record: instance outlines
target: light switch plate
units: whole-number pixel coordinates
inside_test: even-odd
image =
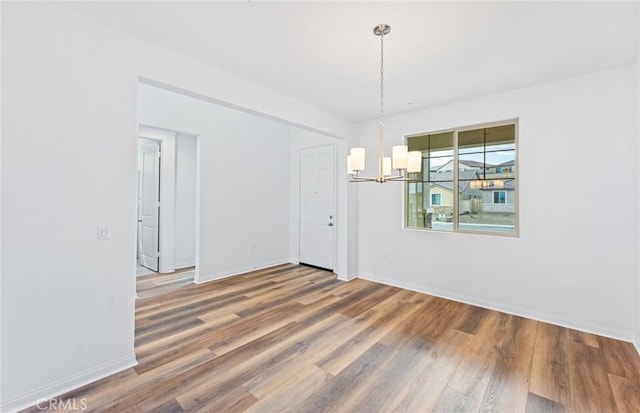
[[[110,226],[108,225],[98,225],[98,240],[109,240],[110,238]]]

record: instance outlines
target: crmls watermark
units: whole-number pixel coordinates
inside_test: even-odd
[[[59,410],[74,411],[78,410],[79,411],[85,410],[88,408],[86,399],[68,398],[70,399],[43,399],[39,400],[36,406],[39,410],[45,410],[54,411]]]

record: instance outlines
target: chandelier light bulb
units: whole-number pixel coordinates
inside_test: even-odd
[[[392,149],[393,168],[398,170],[407,169],[408,163],[408,147],[403,145],[401,146],[393,146]]]
[[[365,148],[352,148],[350,152],[351,160],[351,166],[353,171],[357,171],[359,172],[365,169]]]

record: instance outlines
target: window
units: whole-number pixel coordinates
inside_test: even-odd
[[[415,175],[417,182],[407,182],[405,197],[405,224],[407,228],[421,228],[439,231],[491,233],[517,235],[517,121],[481,126],[458,128],[448,131],[407,136],[407,143],[410,151],[421,151],[423,166],[422,171]]]
[[[493,203],[496,204],[506,204],[506,191],[494,191],[493,194]]]

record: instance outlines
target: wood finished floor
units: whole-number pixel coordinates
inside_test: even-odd
[[[130,412],[457,412],[640,412],[640,358],[631,344],[363,280],[340,282],[330,273],[301,266],[285,265],[205,284],[189,284],[185,275],[142,277],[138,280],[140,298],[136,304],[136,342],[137,366],[64,395],[58,399],[84,401],[89,411]],[[25,411],[43,411],[34,407]]]

